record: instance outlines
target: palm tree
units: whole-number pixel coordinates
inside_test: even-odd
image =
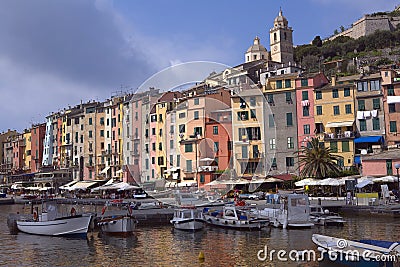
[[[341,170],[337,163],[338,161],[344,159],[341,156],[332,154],[332,150],[330,148],[326,148],[323,144],[321,145],[318,138],[312,138],[308,143],[306,147],[301,148],[298,152],[294,152],[299,156],[299,169],[301,166],[300,176],[301,178],[308,177],[314,177],[318,179],[321,179],[326,177],[328,173],[334,173],[338,174]]]

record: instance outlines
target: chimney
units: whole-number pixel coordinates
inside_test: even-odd
[[[336,86],[336,76],[332,76],[331,79],[331,84],[332,86]]]

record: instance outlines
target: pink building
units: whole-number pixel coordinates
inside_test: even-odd
[[[41,167],[43,155],[43,144],[45,136],[46,128],[46,124],[40,124],[36,125],[33,125],[31,131],[31,172],[39,172],[39,171]]]
[[[396,164],[400,164],[400,149],[389,149],[391,150],[384,151],[380,153],[369,155],[362,156],[361,160],[362,164],[362,175],[365,176],[387,176],[385,175],[397,176]]]
[[[310,74],[297,78],[295,82],[296,92],[296,99],[297,103],[296,108],[297,108],[298,146],[300,148],[307,145],[307,141],[314,137],[316,132],[316,128],[319,124],[314,119],[314,101],[317,96],[318,98],[318,89],[329,82],[325,75],[321,73],[314,74]],[[308,112],[303,112],[303,109],[308,109]]]
[[[156,106],[154,105],[151,110],[149,115],[150,119],[149,136],[150,136],[149,149],[150,170],[150,180],[158,178],[158,174],[156,173],[157,169],[157,150],[156,152],[157,144],[157,130],[156,132],[157,126],[157,121]]]

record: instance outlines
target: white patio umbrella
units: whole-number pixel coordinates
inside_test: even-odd
[[[320,180],[317,180],[313,178],[306,178],[301,180],[297,182],[295,182],[295,184],[296,186],[301,187],[308,185],[317,185],[319,181]]]

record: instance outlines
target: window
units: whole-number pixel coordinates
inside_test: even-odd
[[[181,124],[180,126],[179,124],[179,133],[185,133],[185,124]]]
[[[242,151],[242,158],[248,158],[248,149],[247,145],[245,145],[241,147]]]
[[[352,112],[351,108],[351,104],[346,104],[345,107],[345,113],[347,114],[351,114]]]
[[[309,116],[309,106],[303,106],[303,115],[304,117]]]
[[[243,108],[241,109],[246,108],[246,103],[244,99],[242,98],[240,98],[240,108]]]
[[[194,111],[194,120],[198,120],[199,118],[199,111]]]
[[[185,118],[186,117],[186,113],[184,112],[178,114],[179,118]]]
[[[379,118],[372,118],[373,130],[380,130],[380,123]]]
[[[153,142],[152,145],[152,150],[155,151],[156,149],[156,143]]]
[[[164,157],[160,156],[162,157],[158,157],[158,165],[164,165]]]
[[[394,86],[392,85],[388,85],[387,91],[387,95],[390,96],[394,96],[395,95],[394,92]]]
[[[330,147],[331,151],[335,153],[338,152],[337,143],[336,141],[331,141],[330,143]]]
[[[91,130],[88,132],[89,138],[91,138],[93,137],[93,132]]]
[[[153,157],[151,158],[152,164],[155,164],[155,157]]]
[[[152,128],[152,135],[156,135],[156,128]]]
[[[169,163],[171,167],[172,166],[173,166],[174,159],[174,155],[170,155]]]
[[[270,140],[269,138],[269,145],[271,150],[275,150],[276,148],[276,142],[275,138],[271,138]]]
[[[255,105],[256,107],[256,98],[254,97],[250,97],[250,106],[254,107]]]
[[[285,88],[290,88],[291,86],[291,80],[289,79],[285,79]]]
[[[367,130],[367,126],[366,121],[365,119],[361,119],[360,121],[359,119],[360,127],[360,131],[365,131]]]
[[[145,161],[145,167],[148,171],[149,167],[149,159],[146,158]]]
[[[285,94],[285,98],[286,102],[292,102],[291,92],[286,92]]]
[[[270,104],[274,103],[274,101],[273,94],[267,94],[267,102]]]
[[[293,167],[294,165],[294,157],[286,157],[286,167]]]
[[[339,96],[338,89],[333,89],[332,92],[332,97],[334,98],[338,98]]]
[[[159,122],[163,122],[163,118],[162,114],[159,114]]]
[[[214,135],[218,135],[218,126],[213,126],[213,133]]]
[[[395,121],[390,121],[389,124],[390,132],[393,133],[397,132],[397,122]]]
[[[334,115],[340,115],[340,111],[339,106],[333,106],[333,109]]]
[[[237,112],[239,122],[240,121],[244,121],[249,119],[248,115],[248,111],[240,111],[242,112]]]
[[[316,91],[316,100],[318,100],[322,99],[322,92],[320,91]]]
[[[276,168],[277,168],[277,164],[276,159],[274,156],[271,160],[271,167]]]
[[[393,166],[392,161],[391,159],[387,159],[386,162],[387,175],[393,175]]]
[[[194,127],[194,133],[196,136],[199,135],[201,136],[202,134],[202,127]]]
[[[286,113],[286,118],[287,126],[293,126],[293,118],[292,113]]]
[[[214,152],[217,153],[218,153],[219,149],[219,142],[214,142]]]
[[[103,137],[104,137],[104,130],[100,130],[100,136]],[[77,135],[76,138],[77,140]]]
[[[282,89],[282,80],[277,80],[276,83],[276,88],[278,89]]]
[[[275,114],[269,114],[269,127],[271,128],[275,126],[274,115]]]
[[[366,81],[359,81],[361,82],[357,82],[357,90],[360,91],[368,91],[368,82]]]
[[[174,140],[170,140],[170,149],[173,149],[174,147]]]
[[[322,106],[316,106],[316,115],[322,115]]]
[[[92,125],[93,123],[92,118],[89,118],[88,123],[89,121],[89,125]]]
[[[302,91],[302,100],[308,100],[308,91]]]
[[[186,171],[188,172],[192,172],[192,160],[186,160]]]
[[[306,134],[310,134],[310,125],[309,124],[305,124],[304,126],[303,124],[303,133]]]
[[[293,149],[294,147],[294,138],[292,137],[288,137],[287,140],[287,145],[288,149]]]
[[[350,152],[350,150],[349,141],[342,141],[342,152]]]
[[[380,109],[380,99],[378,98],[374,98],[373,101],[373,109]]]
[[[350,96],[350,88],[344,88],[344,97]]]
[[[199,98],[194,98],[194,105],[199,105]]]
[[[162,151],[163,150],[162,143],[161,141],[159,144],[159,151]]]
[[[303,87],[304,86],[308,86],[308,79],[301,79],[301,86]]]
[[[185,144],[185,152],[193,152],[193,144]]]
[[[392,104],[388,104],[389,109],[389,113],[393,113],[396,112],[395,104],[393,102]]]
[[[364,111],[365,109],[365,100],[358,100],[358,110],[360,111]]]
[[[252,119],[256,119],[257,118],[256,115],[256,110],[255,109],[251,109],[250,111],[250,115]]]
[[[371,91],[376,91],[380,90],[380,80],[372,80],[371,79],[370,84]]]
[[[180,155],[177,155],[176,167],[180,167]]]

